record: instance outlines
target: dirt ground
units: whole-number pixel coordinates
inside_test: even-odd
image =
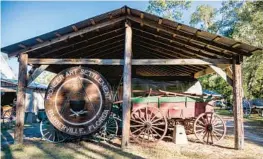
[[[224,140],[220,141],[218,144],[213,146],[209,145],[205,145],[197,142],[194,135],[188,135],[189,145],[175,145],[174,143],[161,141],[155,146],[144,146],[136,144],[130,144],[129,148],[124,153],[120,148],[120,141],[118,138],[113,140],[111,143],[104,142],[84,141],[80,141],[72,143],[66,143],[54,144],[41,140],[37,124],[25,127],[25,143],[23,146],[19,145],[12,145],[13,134],[12,130],[4,131],[1,132],[1,158],[15,158],[19,159],[30,158],[36,158],[40,159],[45,158],[74,158],[78,159],[87,158],[95,159],[106,158],[113,158],[120,159],[124,158],[131,159],[137,158],[139,159],[143,158],[164,159],[176,158],[185,159],[195,158],[218,159],[224,158],[231,159],[263,159],[263,121],[262,117],[254,119],[245,119],[245,146],[244,150],[238,151],[234,149],[233,121],[233,117],[224,117],[227,124],[227,135]]]

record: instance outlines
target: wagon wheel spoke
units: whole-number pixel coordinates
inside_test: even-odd
[[[143,127],[143,125],[131,125],[130,127],[132,128],[139,127]]]
[[[134,134],[144,128],[145,127],[142,127],[138,129],[131,133],[133,133]]]
[[[165,131],[166,130],[153,126],[152,125],[153,128],[161,131]]]
[[[154,138],[153,134],[152,129],[149,129],[149,131],[152,137],[153,140],[153,142],[155,138]],[[149,136],[150,136],[150,135],[149,134]]]
[[[153,126],[157,126],[164,125],[164,123],[160,123],[156,124],[152,124]]]
[[[215,133],[215,131],[212,131],[212,133],[218,142],[219,139]]]
[[[144,133],[145,129],[144,129],[137,135],[136,139],[139,138],[142,133]]]
[[[146,122],[140,117],[136,114],[133,114],[137,116],[136,120],[138,118],[142,123]]]
[[[162,120],[162,118],[159,118],[153,121],[152,122],[152,123],[156,123],[158,121]]]
[[[147,110],[148,106],[147,107],[146,105],[145,110],[146,121],[148,121],[148,108]]]
[[[214,128],[215,131],[224,132],[224,130],[220,129],[218,129]]]
[[[139,108],[139,112],[141,112],[139,114],[143,117],[138,117],[143,120],[144,123],[146,121],[144,117],[145,116],[140,114],[143,114]],[[137,113],[136,116],[138,116]]]
[[[209,144],[209,142],[210,132],[208,130],[207,135],[207,144]]]
[[[162,137],[157,131],[151,128],[151,130],[155,132],[159,137]]]
[[[131,121],[142,125],[145,123],[137,120],[131,119]]]
[[[197,133],[206,131],[204,129],[200,129],[195,132]]]
[[[212,131],[220,136],[222,136],[222,134],[214,130]]]

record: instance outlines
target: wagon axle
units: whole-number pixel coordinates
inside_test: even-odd
[[[152,123],[150,122],[145,122],[144,124],[144,128],[148,130],[150,130],[152,127]]]
[[[212,132],[213,130],[213,128],[212,124],[208,124],[206,127],[206,131]]]

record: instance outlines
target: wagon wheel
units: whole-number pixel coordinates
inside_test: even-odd
[[[162,139],[163,139],[166,134],[167,130],[167,120],[166,118],[158,108],[151,106],[144,106],[136,109],[132,112],[131,116],[130,129],[132,138],[136,141],[142,143],[157,142]]]
[[[9,109],[3,112],[2,117],[1,117],[3,120],[3,124],[8,124],[8,126],[12,126],[10,125],[13,124],[13,123],[16,119],[15,112],[13,108]]]
[[[101,137],[105,140],[110,140],[117,136],[118,130],[118,123],[115,117],[110,116],[106,123],[100,128],[100,132],[99,133],[100,137]]]
[[[194,132],[196,137],[202,142],[208,144],[214,144],[218,142],[222,139],[223,139],[226,133],[226,127],[225,123],[220,116],[212,112],[207,112],[199,115],[194,124]]]
[[[70,136],[58,130],[47,120],[42,120],[40,124],[40,130],[42,137],[43,138],[48,141],[53,143],[57,143],[65,141],[65,140]]]
[[[251,113],[251,105],[249,101],[248,100],[244,100],[242,101],[243,109],[243,113],[245,117],[248,117]]]

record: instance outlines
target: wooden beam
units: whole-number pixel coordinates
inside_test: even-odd
[[[95,21],[93,20],[95,19],[90,19],[92,25],[96,25]],[[99,29],[96,29],[97,32],[99,32]]]
[[[45,70],[46,70],[49,65],[41,65],[41,66],[35,69],[33,73],[29,78],[27,84],[28,87],[41,73]]]
[[[221,59],[133,59],[132,62],[133,65],[202,65],[221,64],[229,64],[231,60]],[[123,65],[124,61],[121,59],[87,59],[83,58],[79,59],[71,59],[67,58],[63,59],[45,58],[29,58],[28,63],[31,64],[50,65],[54,64],[58,65],[69,64],[74,64],[78,65],[81,64],[100,65]]]
[[[228,67],[225,69],[227,76],[231,79],[233,79],[233,73],[230,67]]]
[[[24,49],[28,48],[24,45],[23,44],[19,44],[18,46]]]
[[[98,29],[103,28],[110,25],[114,24],[123,20],[127,18],[123,16],[124,17],[118,17],[120,18],[113,19],[110,21],[103,22],[80,30],[79,31],[70,33],[53,39],[51,41],[47,41],[39,44],[33,45],[35,46],[30,47],[30,49],[23,49],[16,52],[10,53],[9,56],[15,56],[21,53],[25,53],[39,49],[44,47],[49,46],[58,42],[64,41],[65,40],[70,39],[74,37],[79,36],[82,34],[94,31]]]
[[[195,73],[194,76],[196,78],[198,78],[205,75],[215,73],[215,71],[210,67],[207,68],[201,71]],[[218,67],[224,70],[225,69],[228,67],[230,67],[230,64],[217,64],[217,68]]]
[[[233,85],[233,83],[232,79],[228,77],[226,72],[224,72],[221,68],[214,65],[209,65],[210,69],[211,68],[220,76],[231,86]]]
[[[159,29],[164,32],[172,35],[175,34],[185,37],[189,39],[202,42],[208,44],[213,45],[215,47],[222,48],[220,49],[228,50],[232,52],[239,53],[246,55],[250,55],[250,53],[234,48],[223,45],[224,44],[217,43],[214,41],[207,40],[203,38],[194,36],[190,34],[180,30],[181,28],[180,23],[178,26],[176,30],[166,27],[162,25],[158,25],[158,23],[150,21],[151,20],[141,19],[133,16],[129,16],[129,14],[127,17],[128,19],[133,21],[137,23],[141,23],[143,21],[144,25],[148,26],[155,29]]]
[[[232,68],[233,66],[233,99],[234,107],[233,105],[234,119],[235,137],[235,149],[240,150],[244,148],[244,132],[243,117],[243,113],[242,100],[243,96],[242,89],[242,76],[241,69],[241,65],[242,64],[238,63],[234,58]]]
[[[40,38],[36,38],[36,41],[40,42],[38,43],[42,43],[45,42],[41,39]]]
[[[130,131],[130,123],[131,103],[131,98],[132,90],[131,86],[132,70],[132,30],[130,24],[129,25],[126,21],[125,25],[126,29],[125,30],[125,44],[124,61],[123,80],[123,92],[122,119],[123,123],[122,130],[122,141],[121,146],[123,150],[127,148],[129,143]]]
[[[14,138],[16,143],[18,144],[22,144],[23,142],[23,132],[24,126],[25,108],[25,100],[26,94],[25,89],[27,85],[27,73],[28,55],[26,54],[21,54],[19,58],[19,67],[18,86],[17,94],[16,113],[16,121]]]
[[[74,25],[73,24],[72,28],[76,33],[78,30],[78,28]],[[81,33],[80,37],[84,37]]]

